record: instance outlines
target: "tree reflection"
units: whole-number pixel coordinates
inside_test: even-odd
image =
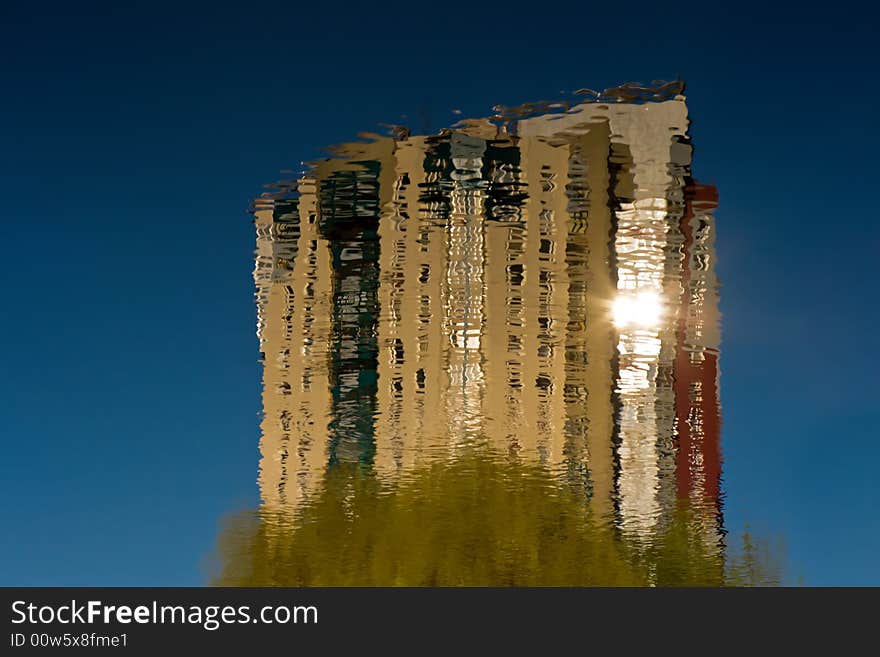
[[[323,487],[292,516],[289,512],[264,509],[228,516],[220,533],[210,583],[227,586],[750,586],[779,585],[783,571],[782,548],[746,533],[733,549],[720,533],[707,540],[705,521],[683,501],[648,541],[631,542],[606,519],[591,514],[581,488],[569,487],[540,465],[526,464],[483,451],[468,450],[451,461],[428,464],[396,484],[384,483],[362,466],[342,464],[327,471]]]

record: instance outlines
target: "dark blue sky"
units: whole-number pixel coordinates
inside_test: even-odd
[[[792,570],[811,584],[880,584],[880,548],[877,347],[880,234],[876,212],[878,153],[875,17],[842,2],[789,12],[764,3],[697,4],[571,3],[362,4],[361,10],[330,3],[241,3],[241,8],[150,3],[39,5],[6,1],[0,9],[2,252],[4,307],[0,413],[3,438],[0,584],[176,585],[201,583],[200,560],[212,547],[220,515],[256,500],[259,382],[251,272],[254,236],[246,209],[261,187],[333,143],[407,115],[436,129],[451,122],[453,107],[479,117],[494,104],[553,98],[559,91],[679,76],[686,80],[696,152],[695,177],[719,187],[718,244],[724,318],[721,384],[728,526],[734,530],[746,523],[787,540]]]

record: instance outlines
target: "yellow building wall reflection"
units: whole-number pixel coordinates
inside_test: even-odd
[[[687,110],[682,95],[656,102],[584,103],[562,113],[540,114],[501,122],[471,121],[436,135],[379,137],[338,147],[296,183],[264,195],[255,203],[258,330],[264,366],[260,488],[264,505],[293,511],[318,489],[330,464],[351,461],[392,482],[426,461],[452,458],[462,447],[484,444],[514,459],[541,463],[582,488],[594,510],[615,518],[623,530],[639,536],[655,529],[684,495],[701,497],[710,523],[720,522],[717,371],[718,321],[712,201],[691,182]],[[710,469],[682,465],[681,448],[694,464],[709,453]],[[700,419],[708,411],[716,414],[708,435]],[[684,425],[687,445],[679,446]]]

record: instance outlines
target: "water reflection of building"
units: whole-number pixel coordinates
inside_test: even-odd
[[[327,467],[348,462],[393,480],[421,463],[450,457],[465,445],[483,442],[515,458],[544,463],[584,490],[595,510],[615,516],[622,529],[642,535],[665,521],[678,500],[690,500],[716,530],[720,511],[719,413],[717,387],[718,321],[713,242],[715,190],[692,182],[686,104],[675,88],[658,91],[653,98],[634,98],[617,93],[558,112],[519,111],[496,120],[471,121],[433,136],[378,137],[342,146],[300,180],[261,197],[255,207],[258,241],[256,275],[261,348],[264,359],[264,412],[260,485],[265,505],[294,508],[320,485]]]

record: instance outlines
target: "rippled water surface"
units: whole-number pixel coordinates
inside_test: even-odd
[[[333,148],[329,158],[313,163],[301,178],[278,185],[255,202],[258,332],[263,371],[259,512],[231,517],[220,540],[218,582],[234,584],[707,584],[764,582],[753,545],[732,555],[723,530],[719,390],[720,321],[715,249],[717,190],[694,179],[687,105],[678,82],[649,89],[628,86],[598,94],[583,91],[564,102],[502,108],[487,119],[467,120],[437,134],[418,135],[398,126],[391,136],[370,135]]]

